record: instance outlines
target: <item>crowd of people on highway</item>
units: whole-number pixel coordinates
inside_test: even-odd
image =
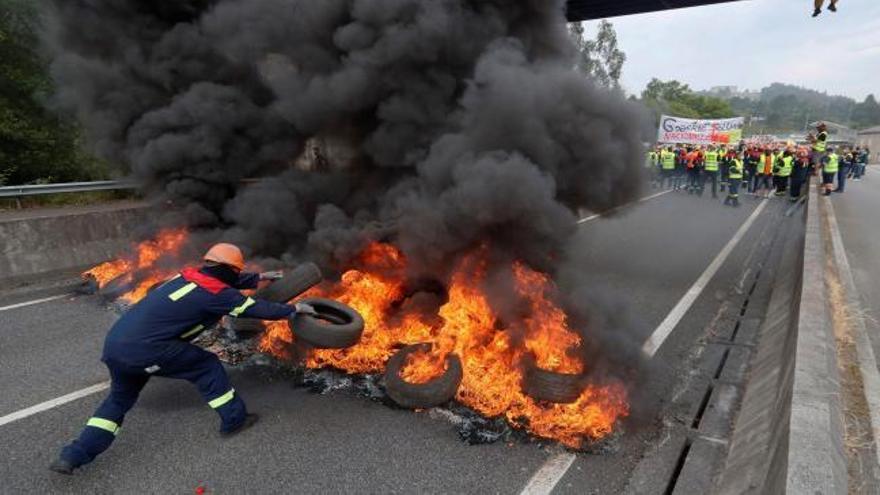
[[[821,174],[824,195],[844,192],[847,179],[859,181],[865,172],[870,150],[862,147],[834,147],[827,143],[828,135],[825,125],[820,123],[815,134],[809,134],[806,144],[784,143],[750,144],[743,141],[734,145],[701,145],[673,144],[659,145],[647,152],[646,163],[651,173],[654,188],[664,187],[700,196],[709,188],[712,198],[718,198],[719,192],[726,193],[724,205],[739,206],[740,190],[757,198],[787,197],[794,203],[806,192],[803,187],[810,175]]]

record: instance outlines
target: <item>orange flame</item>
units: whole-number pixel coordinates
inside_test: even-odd
[[[339,350],[313,350],[305,360],[309,368],[334,367],[350,373],[381,372],[387,360],[400,346],[422,342],[433,342],[432,351],[411,353],[401,371],[401,377],[412,383],[424,383],[444,373],[445,357],[450,353],[456,353],[462,361],[463,377],[456,399],[486,416],[505,416],[510,423],[543,437],[552,438],[572,447],[580,446],[585,438],[599,440],[611,432],[616,421],[628,414],[627,391],[621,382],[588,385],[577,400],[570,404],[545,404],[531,399],[521,389],[523,360],[531,357],[540,368],[561,373],[582,373],[585,367],[576,352],[581,343],[580,336],[569,328],[565,313],[550,300],[553,287],[548,277],[518,262],[512,266],[516,289],[528,310],[527,316],[502,328],[481,287],[485,274],[485,252],[481,250],[463,258],[454,272],[448,287],[448,301],[439,308],[437,322],[415,312],[401,314],[394,305],[404,296],[405,261],[399,250],[389,244],[373,243],[355,263],[358,267],[345,273],[337,285],[324,284],[306,295],[334,298],[351,306],[364,316],[365,328],[361,342],[351,348]],[[272,322],[260,343],[261,350],[283,358],[290,357],[287,350],[295,335],[286,322]]]
[[[125,301],[131,303],[137,302],[144,297],[151,286],[170,277],[176,272],[172,269],[164,269],[153,266],[160,257],[169,253],[176,253],[187,239],[187,230],[182,228],[161,230],[154,239],[146,240],[137,244],[129,255],[121,258],[103,263],[83,273],[83,276],[91,276],[95,278],[100,287],[104,287],[109,281],[121,276],[126,275],[125,282],[133,281],[136,271],[146,271],[146,276],[131,290],[119,297]]]

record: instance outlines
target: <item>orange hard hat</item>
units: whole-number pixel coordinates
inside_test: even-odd
[[[210,248],[203,257],[204,261],[214,262],[231,266],[239,270],[243,270],[244,266],[244,257],[241,250],[235,245],[227,243],[218,243]]]

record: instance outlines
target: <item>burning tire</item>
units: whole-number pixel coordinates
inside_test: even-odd
[[[526,367],[522,387],[524,393],[534,399],[556,403],[571,403],[577,400],[584,388],[584,377],[580,374],[568,374],[549,371],[539,368],[533,363],[528,363]]]
[[[320,298],[308,298],[298,301],[310,305],[316,310],[317,316],[295,314],[289,319],[295,337],[316,348],[329,349],[338,349],[350,347],[358,343],[364,328],[364,321],[360,314],[345,304],[332,300]]]
[[[122,274],[105,283],[98,291],[99,296],[106,301],[110,302],[115,300],[136,287],[136,285],[128,274]]]
[[[262,320],[249,318],[230,318],[226,322],[226,327],[236,332],[237,335],[241,338],[250,338],[266,330]]]
[[[415,344],[403,348],[390,358],[386,366],[384,378],[388,396],[396,403],[402,407],[409,408],[426,408],[435,407],[446,403],[453,399],[461,382],[463,374],[460,358],[454,354],[446,355],[446,370],[442,375],[424,383],[415,384],[407,382],[401,377],[400,373],[406,362],[407,357],[413,352],[430,350],[432,344]]]
[[[284,277],[257,291],[254,295],[255,298],[267,300],[274,302],[285,303],[304,292],[321,281],[323,279],[322,274],[318,266],[313,263],[304,263],[291,270],[284,270]]]

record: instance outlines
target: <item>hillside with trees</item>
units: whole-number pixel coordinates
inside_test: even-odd
[[[73,119],[66,119],[47,109],[47,99],[53,90],[46,63],[38,53],[38,39],[39,19],[37,8],[38,3],[31,0],[0,0],[0,75],[0,137],[0,185],[87,180],[94,180],[106,177],[107,171],[105,166],[81,150],[78,129]]]

